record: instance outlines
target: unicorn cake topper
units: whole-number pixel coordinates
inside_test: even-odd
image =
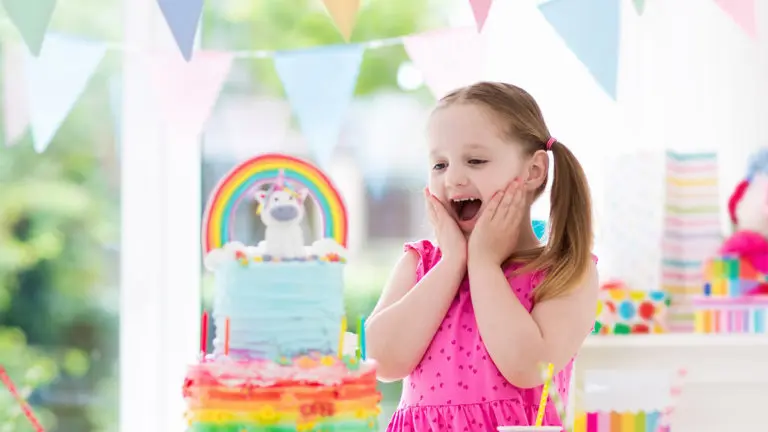
[[[259,212],[262,222],[266,225],[264,252],[269,255],[282,258],[296,258],[305,257],[306,253],[301,223],[305,215],[304,204],[308,191],[305,187],[294,192],[286,186],[284,173],[281,169],[275,182],[268,191],[259,191],[255,194],[255,198],[259,204]]]
[[[348,215],[341,195],[328,176],[317,167],[303,160],[287,155],[272,153],[256,156],[233,168],[212,191],[204,213],[203,222],[203,250],[205,267],[213,272],[234,260],[243,266],[290,261],[347,262]],[[240,203],[252,200],[258,203],[257,214],[266,227],[266,237],[255,246],[246,245],[233,239],[236,211]],[[318,239],[309,245],[304,244],[306,234],[302,228],[307,200],[312,201],[317,220],[322,221]]]

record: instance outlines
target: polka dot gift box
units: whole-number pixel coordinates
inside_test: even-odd
[[[611,282],[603,285],[598,301],[597,312],[597,318],[593,332],[595,334],[636,334],[663,333],[667,331],[666,320],[669,303],[669,298],[664,291],[647,291],[630,289],[620,282]]]

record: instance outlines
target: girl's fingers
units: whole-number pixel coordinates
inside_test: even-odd
[[[481,216],[481,218],[485,218],[489,220],[494,218],[499,208],[500,203],[504,195],[504,191],[497,191],[493,196],[489,202],[488,205]]]

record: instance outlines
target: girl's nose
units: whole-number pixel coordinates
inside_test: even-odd
[[[449,166],[447,170],[446,176],[447,186],[465,186],[467,183],[467,178],[465,170],[460,167]]]

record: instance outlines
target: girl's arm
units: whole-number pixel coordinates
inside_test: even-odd
[[[367,351],[367,355],[377,361],[377,374],[380,380],[385,382],[399,380],[410,374],[413,369],[418,365],[452,302],[465,271],[463,266],[443,258],[416,284],[416,273],[419,257],[417,252],[409,250],[403,256],[395,267],[376,306],[365,324]]]
[[[593,263],[583,282],[574,288],[566,295],[537,304],[530,314],[523,306],[510,288],[509,282],[500,267],[480,262],[472,262],[471,257],[468,268],[471,296],[480,334],[492,359],[499,370],[510,383],[520,388],[531,388],[542,384],[539,364],[552,362],[556,371],[561,370],[575,355],[590,332],[594,324],[598,294],[598,279],[596,267]]]

